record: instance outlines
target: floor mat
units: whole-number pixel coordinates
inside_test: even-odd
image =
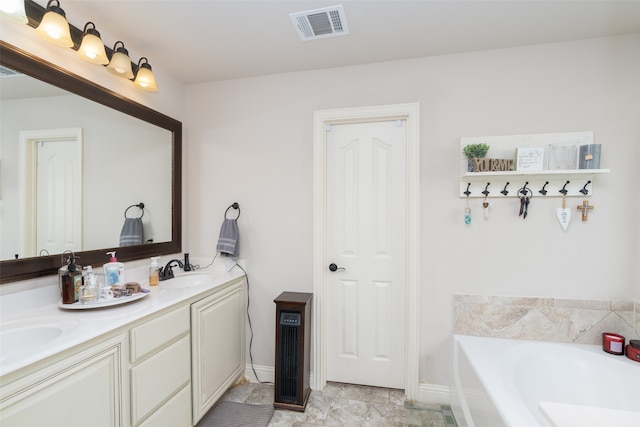
[[[221,401],[198,422],[197,427],[266,427],[273,416],[274,410],[273,405],[251,405],[228,401]]]

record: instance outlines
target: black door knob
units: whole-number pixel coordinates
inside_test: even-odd
[[[331,263],[329,266],[329,270],[333,272],[337,271],[338,270],[345,270],[345,268],[339,267],[334,263]]]

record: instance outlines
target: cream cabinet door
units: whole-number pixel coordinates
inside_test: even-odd
[[[0,403],[0,426],[5,427],[35,427],[39,426],[54,427],[99,427],[103,426],[108,427],[124,425],[122,396],[123,380],[122,364],[123,356],[124,334],[116,338],[108,340],[88,350],[73,354],[68,358],[2,387],[2,397]]]
[[[244,278],[230,286],[191,305],[192,359],[193,418],[194,426],[200,420],[230,386],[243,376],[245,365],[245,293]]]

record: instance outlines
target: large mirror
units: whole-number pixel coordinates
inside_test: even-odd
[[[0,284],[54,274],[60,266],[60,252],[75,248],[81,265],[101,266],[107,260],[104,252],[116,250],[120,262],[181,251],[181,146],[182,126],[180,122],[132,101],[6,43],[0,40],[0,63],[8,72],[15,71],[30,77],[2,79],[2,111],[0,166],[1,185],[0,190]],[[134,226],[142,223],[144,243],[131,245],[120,239],[125,221]],[[25,96],[19,94],[25,90],[14,87],[28,79],[38,86],[52,85]],[[66,195],[51,189],[57,181],[65,183]],[[144,203],[144,210],[137,207],[138,203]]]

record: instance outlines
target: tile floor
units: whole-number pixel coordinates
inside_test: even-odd
[[[437,405],[427,405],[405,401],[404,394],[401,390],[389,389],[329,382],[322,392],[312,391],[305,413],[276,409],[269,425],[271,427],[317,427],[322,426],[389,427],[425,426],[430,427],[450,427],[456,424],[446,422],[442,410],[447,411],[448,407]],[[251,404],[272,404],[274,399],[273,385],[253,383],[245,383],[232,388],[223,396],[222,400]]]

